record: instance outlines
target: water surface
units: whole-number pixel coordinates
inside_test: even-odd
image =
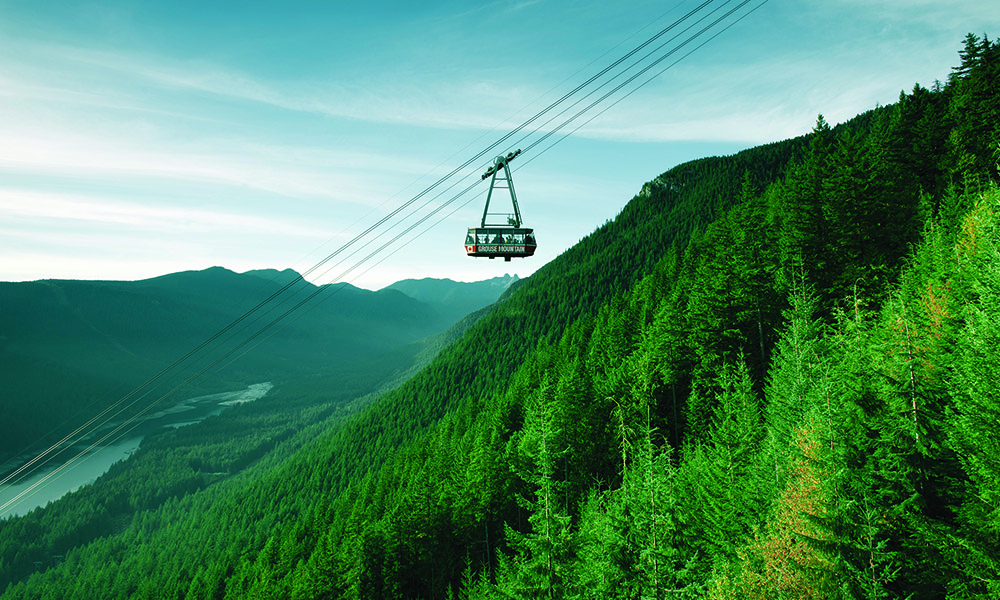
[[[0,486],[0,518],[25,514],[36,507],[42,506],[94,481],[115,463],[126,458],[139,447],[142,438],[150,432],[161,427],[179,427],[199,422],[210,416],[218,414],[230,406],[256,400],[263,396],[273,387],[270,382],[251,385],[241,390],[183,399],[162,410],[146,415],[109,437],[105,443],[96,443],[121,424],[111,423],[63,451],[56,460],[31,473],[24,479],[13,479],[10,483]],[[34,457],[29,456],[20,458],[21,465]],[[62,464],[82,453],[86,453],[68,464]]]

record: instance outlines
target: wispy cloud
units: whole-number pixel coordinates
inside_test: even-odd
[[[478,78],[467,81],[428,81],[420,76],[406,79],[377,74],[362,80],[335,82],[309,80],[270,82],[206,61],[185,61],[77,46],[8,39],[0,50],[9,57],[22,57],[6,67],[16,75],[0,79],[0,94],[7,97],[86,105],[104,108],[155,112],[198,118],[197,108],[182,113],[159,105],[165,101],[189,104],[208,96],[231,102],[251,103],[291,111],[375,122],[446,128],[483,127],[492,122],[494,108],[507,100],[496,91],[507,90],[504,96],[509,96],[510,85],[491,85]],[[163,97],[164,93],[181,95]]]
[[[165,182],[228,186],[234,194],[241,190],[254,190],[292,198],[325,198],[331,200],[365,203],[372,190],[370,181],[349,171],[333,171],[334,160],[328,163],[326,173],[314,164],[312,169],[277,161],[268,154],[280,155],[279,148],[236,148],[230,152],[218,147],[176,145],[149,149],[142,148],[138,140],[94,138],[63,130],[7,136],[0,150],[0,166],[9,171],[54,177],[83,178],[92,181],[104,180],[113,185],[120,185],[124,181],[146,181],[147,185],[162,186]],[[301,148],[295,154],[307,154]],[[312,159],[318,162],[318,156],[312,155]]]
[[[0,188],[0,217],[7,222],[33,222],[49,228],[57,227],[60,222],[95,224],[108,229],[127,229],[133,232],[154,232],[167,235],[180,234],[210,234],[222,232],[240,232],[246,235],[269,234],[323,238],[330,237],[328,229],[280,218],[259,216],[232,211],[222,211],[186,206],[149,205],[132,202],[110,200],[105,196],[89,196],[77,193],[63,193],[45,192],[33,189]]]
[[[883,23],[888,27],[902,29],[916,25],[925,26],[928,34],[947,35],[969,28],[974,32],[979,25],[987,25],[982,22],[982,16],[996,11],[996,4],[991,0],[953,0],[949,1],[933,0],[836,0],[833,5],[854,13],[858,18]]]

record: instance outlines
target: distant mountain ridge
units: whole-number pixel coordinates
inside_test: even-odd
[[[397,290],[416,300],[449,312],[460,317],[485,307],[495,302],[499,296],[519,280],[517,275],[504,274],[504,276],[476,282],[457,282],[450,279],[438,279],[430,278],[401,280],[386,287],[382,290]]]
[[[280,271],[276,269],[258,269],[246,271],[241,274],[246,275],[252,275],[268,281],[273,281],[282,285],[298,279],[301,275],[293,269],[287,268]]]
[[[92,415],[199,345],[287,285],[281,296],[208,346],[220,350],[192,360],[192,370],[203,366],[319,289],[291,270],[257,270],[239,274],[219,266],[203,270],[174,273],[138,281],[98,281],[48,280],[0,284],[0,385],[4,417],[0,422],[0,463],[41,437],[65,417],[81,410]],[[263,342],[217,376],[205,382],[205,390],[318,373],[350,372],[353,364],[379,362],[379,357],[393,353],[386,371],[405,370],[421,347],[406,347],[423,338],[444,331],[467,313],[496,300],[504,289],[491,280],[483,285],[449,282],[435,289],[461,288],[465,293],[447,291],[417,299],[394,287],[372,292],[346,284],[331,284],[290,318],[269,329],[249,346]],[[221,364],[226,364],[246,350],[242,347]]]

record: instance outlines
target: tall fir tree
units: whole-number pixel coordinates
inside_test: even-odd
[[[558,466],[566,449],[557,447],[556,441],[560,434],[556,421],[556,403],[554,385],[547,377],[536,391],[529,397],[524,428],[518,434],[518,448],[523,458],[519,475],[529,485],[530,493],[517,499],[528,512],[529,531],[522,532],[506,527],[508,541],[515,554],[498,585],[507,593],[517,598],[555,600],[566,597],[569,582],[571,546],[570,520],[557,477]]]
[[[1000,308],[1000,192],[994,187],[987,193],[982,202],[966,219],[961,246],[966,271],[972,279],[972,299],[966,307],[966,323],[958,344],[958,358],[954,384],[955,388],[956,410],[952,419],[954,444],[971,481],[960,510],[966,532],[952,539],[961,547],[963,578],[953,584],[955,598],[1000,597],[1000,480],[1000,439],[997,435],[997,425],[1000,421],[1000,327],[997,321]]]
[[[827,359],[825,344],[822,334],[822,324],[816,316],[818,299],[806,284],[801,283],[789,296],[790,308],[786,310],[783,331],[776,348],[765,392],[766,400],[765,418],[767,437],[762,441],[764,460],[773,467],[774,481],[773,494],[783,488],[783,473],[793,441],[793,431],[803,423],[808,414],[824,404],[826,379],[824,363]]]

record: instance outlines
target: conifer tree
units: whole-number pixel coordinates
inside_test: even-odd
[[[719,392],[709,440],[686,448],[677,479],[678,497],[683,499],[678,510],[682,544],[690,546],[689,554],[697,554],[700,558],[688,576],[701,583],[710,579],[713,571],[718,571],[734,560],[753,530],[761,524],[769,498],[756,487],[752,471],[756,463],[762,438],[761,421],[757,397],[753,393],[746,363],[738,360],[735,365],[726,365],[719,377]]]
[[[627,596],[631,578],[634,574],[634,562],[627,552],[625,538],[627,534],[626,530],[617,526],[611,515],[612,509],[610,504],[620,502],[613,493],[606,491],[602,492],[592,489],[583,504],[578,529],[575,536],[576,556],[573,571],[573,582],[567,591],[567,597],[576,600],[610,600]]]
[[[784,598],[817,599],[836,597],[837,587],[836,573],[830,552],[828,535],[818,523],[827,518],[830,508],[823,481],[829,474],[812,417],[794,431],[788,476],[769,521],[752,543],[742,554],[737,570],[716,578],[708,596],[714,599],[728,599],[747,598],[756,600]]]
[[[834,258],[828,251],[831,232],[822,202],[823,196],[823,182],[830,173],[830,150],[835,139],[833,132],[823,116],[819,115],[809,140],[809,145],[802,163],[794,166],[785,179],[782,192],[774,207],[781,216],[782,229],[779,243],[782,249],[784,277],[790,280],[792,272],[807,273],[807,281],[820,291],[831,268],[830,260]]]
[[[737,305],[737,318],[740,323],[746,345],[740,348],[745,353],[755,391],[761,391],[776,338],[774,324],[779,320],[785,301],[784,293],[779,292],[777,271],[780,258],[776,231],[767,222],[768,209],[765,199],[757,190],[747,172],[744,176],[739,205],[728,215],[733,231],[733,241],[734,271],[740,276],[740,284],[734,292],[739,294]]]
[[[826,405],[814,411],[815,430],[822,449],[823,465],[828,474],[823,483],[824,496],[829,499],[829,511],[816,522],[828,540],[836,573],[846,596],[852,598],[892,598],[898,590],[891,587],[900,575],[902,561],[901,542],[905,529],[902,525],[915,498],[913,487],[908,481],[913,473],[900,452],[900,446],[912,445],[912,438],[901,441],[899,411],[890,408],[895,390],[885,390],[883,366],[877,358],[885,349],[876,340],[871,323],[856,303],[851,313],[840,313],[836,331],[827,336],[829,359],[826,363],[829,385]]]
[[[529,398],[524,428],[519,434],[518,447],[524,458],[519,475],[529,486],[531,493],[518,499],[522,506],[530,512],[528,519],[530,530],[523,533],[507,528],[508,542],[515,552],[511,577],[504,584],[513,595],[520,598],[553,600],[565,597],[568,584],[571,545],[570,520],[561,497],[556,473],[564,448],[555,448],[555,441],[560,433],[555,422],[554,390],[552,382],[545,378],[537,391]]]
[[[647,385],[657,400],[658,414],[666,426],[663,431],[672,447],[680,447],[686,424],[684,420],[685,406],[689,385],[691,357],[690,350],[685,342],[685,293],[682,289],[682,283],[678,279],[656,313],[652,323],[645,330],[637,360]]]
[[[774,491],[782,489],[784,466],[792,446],[794,429],[805,422],[805,417],[815,408],[823,405],[824,363],[826,359],[825,343],[821,335],[821,324],[815,316],[817,299],[808,287],[800,283],[798,288],[791,293],[789,299],[790,307],[785,313],[784,330],[777,345],[765,392],[767,401],[765,420],[767,428],[767,439],[763,440],[764,454],[774,476]]]
[[[998,167],[993,160],[997,143],[1000,143],[1000,96],[996,92],[1000,83],[1000,43],[991,42],[985,34],[982,38],[970,33],[965,40],[964,49],[960,52],[961,64],[954,72],[951,81],[953,92],[949,115],[954,123],[948,146],[952,172],[961,183],[975,185],[975,192],[985,188],[986,181],[997,181]]]
[[[963,551],[960,564],[966,576],[954,586],[959,597],[973,597],[979,594],[1000,596],[1000,491],[1000,438],[996,433],[1000,420],[1000,330],[997,320],[1000,309],[1000,207],[1000,193],[993,187],[985,197],[983,202],[966,220],[962,247],[967,271],[972,277],[973,302],[968,303],[965,328],[959,342],[956,381],[956,414],[954,418],[954,443],[971,482],[965,495],[962,516],[969,528],[960,543]]]
[[[758,524],[759,508],[763,502],[758,490],[749,485],[750,472],[759,452],[763,436],[759,402],[752,389],[749,371],[741,354],[734,364],[726,365],[719,377],[719,384],[722,389],[713,421],[711,443],[715,460],[723,475],[724,491],[730,514],[722,527],[733,532],[731,544],[735,545]]]
[[[623,482],[622,497],[628,505],[631,522],[628,526],[637,555],[637,585],[640,598],[663,599],[665,590],[676,591],[678,584],[680,534],[676,515],[678,502],[675,483],[676,474],[671,459],[669,446],[662,450],[657,445],[654,439],[655,431],[649,423],[649,405],[646,404],[647,420],[637,444],[635,456]]]

